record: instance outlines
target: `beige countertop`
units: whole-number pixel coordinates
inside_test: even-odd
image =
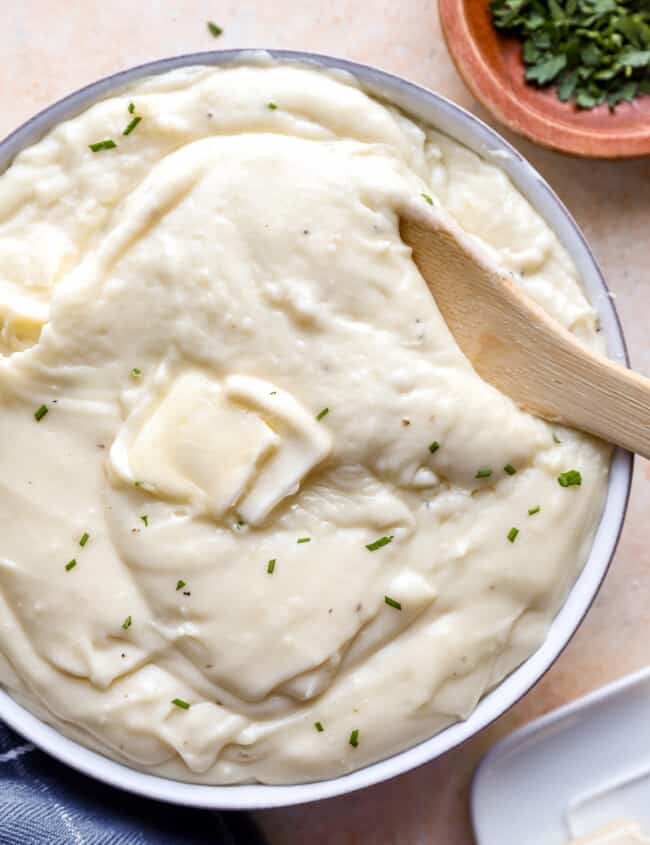
[[[492,123],[465,88],[452,65],[440,33],[435,0],[406,0],[400,4],[383,0],[310,0],[301,4],[283,0],[138,0],[3,0],[0,36],[0,135],[4,136],[35,112],[64,95],[104,75],[154,58],[207,49],[237,47],[282,47],[330,53],[377,65],[442,93]],[[650,466],[638,460],[627,522],[612,569],[589,616],[562,657],[532,692],[498,722],[464,747],[414,772],[351,796],[300,807],[262,812],[256,815],[273,845],[372,843],[376,845],[469,845],[473,842],[468,817],[468,786],[476,761],[495,740],[524,722],[647,663],[650,655],[650,583],[643,578],[649,567]],[[505,133],[551,183],[584,229],[615,295],[635,368],[650,375],[650,247],[647,234],[650,215],[650,159],[617,163],[579,161],[543,151]],[[213,19],[225,29],[217,41],[206,32],[205,20]]]

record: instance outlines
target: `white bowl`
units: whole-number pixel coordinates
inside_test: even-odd
[[[0,717],[15,730],[58,759],[83,772],[109,784],[155,799],[206,808],[235,809],[266,808],[300,803],[342,794],[391,778],[438,757],[468,739],[504,713],[540,679],[558,657],[578,627],[596,595],[614,553],[623,524],[632,477],[632,455],[617,449],[613,456],[606,503],[589,558],[541,647],[506,679],[482,699],[469,718],[400,753],[339,778],[312,783],[284,786],[259,785],[213,786],[183,783],[136,771],[88,749],[58,733],[0,691]],[[551,226],[577,266],[590,299],[598,309],[610,356],[626,364],[628,359],[620,323],[597,263],[576,223],[550,187],[523,157],[487,125],[446,99],[412,83],[371,67],[321,55],[281,50],[268,52],[275,58],[348,71],[370,92],[432,125],[479,154],[498,163],[518,189]],[[57,124],[80,113],[92,103],[141,78],[189,65],[227,65],[251,58],[251,51],[231,50],[192,54],[150,63],[117,74],[86,87],[44,110],[0,143],[0,173],[5,169],[19,151],[35,142]]]

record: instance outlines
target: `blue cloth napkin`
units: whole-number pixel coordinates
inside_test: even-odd
[[[265,845],[251,818],[244,813],[219,813],[174,806],[134,796],[102,784],[72,770],[40,751],[0,722],[0,845],[200,845]]]

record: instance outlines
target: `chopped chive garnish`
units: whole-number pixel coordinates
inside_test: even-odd
[[[171,703],[180,708],[186,710],[190,708],[190,703],[189,703],[182,699],[178,698],[174,698]]]
[[[553,435],[553,439],[554,443],[559,444],[562,442],[559,438],[554,432]]]
[[[580,486],[582,482],[581,473],[576,470],[570,470],[562,473],[558,476],[558,483],[563,487],[576,486]]]
[[[350,733],[349,744],[354,748],[358,747],[359,730],[355,729]]]
[[[519,532],[518,528],[512,527],[507,535],[507,539],[513,544]]]
[[[319,421],[325,417],[329,412],[329,408],[327,407],[321,410],[316,416],[316,420]]]
[[[182,579],[177,581],[176,587],[176,591],[178,591],[182,589],[182,588],[186,586],[186,582]]]
[[[132,114],[134,113],[135,109],[135,104],[132,102],[130,102],[128,106],[128,112]]]
[[[393,535],[388,536],[384,536],[376,540],[371,543],[366,545],[366,548],[370,551],[374,551],[390,543],[393,539]]]
[[[48,413],[48,409],[43,403],[37,410],[34,414],[36,421],[38,422]]]
[[[319,721],[318,721],[314,723],[314,726],[317,732],[323,732],[324,728],[321,722]]]
[[[433,441],[429,446],[429,450],[432,454],[436,452],[440,447],[440,445],[438,441]]]
[[[89,144],[89,149],[93,152],[97,152],[105,150],[113,149],[117,146],[115,142],[111,139],[105,139],[105,140]]]
[[[275,396],[273,395],[277,395],[277,390],[276,392],[275,390],[270,392],[270,395]]]
[[[125,619],[121,626],[123,630],[127,630],[131,627],[132,623],[132,619],[131,615],[130,615],[125,618]]]
[[[269,102],[267,105],[268,109],[271,110],[275,110],[279,107],[273,102]]]
[[[479,479],[480,478],[489,478],[492,474],[492,468],[482,468],[477,471],[475,478]]]
[[[311,541],[311,538],[309,537],[304,537],[297,539],[297,541],[298,544],[306,543]]]
[[[516,474],[517,470],[510,464],[508,464],[504,466],[504,470],[507,474],[512,475]]]
[[[540,512],[541,509],[539,505],[536,506],[528,509],[528,515],[531,516],[536,514]]]
[[[77,565],[77,561],[74,558],[68,562],[65,567],[66,571],[70,571],[71,570]]]
[[[82,536],[79,541],[79,546],[84,547],[88,541],[90,536],[86,531]]]
[[[137,126],[141,122],[142,118],[141,116],[134,116],[128,124],[122,134],[127,137]]]
[[[216,38],[220,36],[223,32],[222,28],[212,21],[207,21],[207,27],[212,36]]]
[[[141,515],[140,518],[143,522],[145,526],[148,526],[148,516],[146,515]]]
[[[398,610],[402,609],[401,603],[395,599],[389,596],[385,595],[385,603],[390,606]]]
[[[269,574],[273,574],[275,568],[276,560],[277,559],[271,559],[268,561],[267,568],[267,573]]]
[[[131,376],[136,377],[140,376],[141,374],[141,368],[133,367],[130,372]]]
[[[421,195],[425,200],[428,204],[433,205],[433,200],[430,195],[426,193],[422,193]]]
[[[134,484],[135,487],[138,488],[142,487],[144,482],[140,481],[135,481]]]

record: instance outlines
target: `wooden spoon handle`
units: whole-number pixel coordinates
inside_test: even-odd
[[[582,346],[577,339],[520,290],[510,276],[499,271],[486,253],[455,224],[432,208],[422,208],[418,205],[402,210],[400,230],[454,337],[478,373],[524,409],[540,417],[585,431],[646,457],[650,457],[650,380],[620,366]]]

